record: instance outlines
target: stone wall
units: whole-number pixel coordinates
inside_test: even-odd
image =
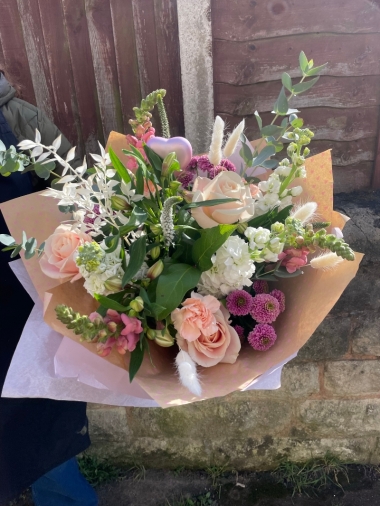
[[[91,451],[118,463],[142,462],[146,467],[175,468],[182,466],[193,468],[203,468],[214,465],[242,470],[247,469],[263,470],[272,468],[283,458],[301,461],[331,452],[350,462],[375,463],[380,462],[380,260],[380,192],[344,194],[335,196],[335,208],[352,218],[345,228],[345,238],[357,250],[366,254],[358,274],[336,305],[295,359],[284,368],[281,389],[274,391],[253,391],[232,394],[224,398],[201,402],[182,407],[166,409],[123,408],[94,405],[89,406],[90,430],[93,444]]]

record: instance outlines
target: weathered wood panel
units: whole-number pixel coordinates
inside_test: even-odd
[[[291,106],[297,108],[326,106],[339,108],[356,107],[368,107],[380,104],[380,79],[376,76],[363,76],[342,78],[329,76],[322,76],[314,87],[308,92],[298,96],[291,102]],[[215,111],[226,113],[234,115],[247,115],[252,114],[256,111],[271,111],[282,85],[278,82],[271,81],[242,87],[220,83],[216,83],[214,88],[215,96]]]
[[[64,19],[67,35],[67,42],[70,52],[73,78],[75,87],[76,99],[81,128],[81,135],[77,141],[84,145],[86,153],[98,151],[97,140],[104,144],[104,139],[102,127],[93,65],[87,23],[84,0],[62,0]]]
[[[239,40],[245,41],[296,34],[327,32],[338,33],[365,33],[378,32],[380,24],[380,12],[378,0],[269,0],[265,1],[255,0],[212,0],[212,11],[214,39]]]
[[[0,19],[0,38],[3,55],[3,63],[9,79],[12,82],[22,85],[23,96],[25,100],[35,104],[36,102],[26,49],[23,34],[17,2],[14,0],[2,0],[1,4]]]
[[[246,42],[237,42],[221,40],[214,40],[214,78],[216,82],[244,85],[280,79],[283,72],[287,72],[292,76],[299,75],[298,56],[303,49],[309,59],[313,58],[317,66],[328,61],[328,65],[321,74],[336,76],[380,75],[380,33],[372,33],[370,34],[308,34],[296,36],[282,37]]]
[[[40,17],[38,0],[30,0],[26,2],[22,0],[17,0],[27,53],[37,104],[48,116],[52,120],[57,122],[58,118],[55,112],[56,110],[50,75]]]
[[[360,162],[362,163],[344,167],[334,166],[333,165],[334,186],[334,193],[347,192],[351,192],[354,190],[363,190],[371,188],[371,184],[373,169],[373,162]]]
[[[158,60],[160,80],[160,87],[167,90],[165,101],[168,117],[171,127],[171,136],[184,135],[184,119],[182,93],[180,57],[178,39],[178,30],[177,9],[176,0],[157,0],[154,2],[156,31],[158,54]]]
[[[350,142],[346,142],[323,140],[312,141],[310,145],[311,155],[323,152],[329,149],[332,149],[332,157],[333,165],[338,166],[343,166],[358,165],[362,162],[372,161],[375,159],[376,151],[376,138],[365,138],[363,139],[355,140]]]
[[[121,106],[120,94],[116,64],[116,57],[113,36],[112,20],[109,2],[104,2],[104,0],[85,0],[85,4],[86,10],[92,55],[92,59],[94,68],[104,136],[107,138],[111,130],[119,131],[123,131],[124,127]]]
[[[141,94],[135,36],[132,4],[132,0],[110,0],[114,40],[116,56],[117,68],[120,90],[122,110],[124,123],[124,132],[129,132],[128,119],[133,117],[132,108],[138,105],[142,99]]]
[[[69,139],[71,143],[76,144],[80,135],[80,127],[77,114],[75,114],[76,107],[74,86],[68,45],[62,43],[66,38],[65,28],[63,23],[57,24],[55,20],[63,18],[62,6],[61,2],[51,2],[51,0],[39,0],[39,4],[42,27],[52,89],[55,102],[55,106],[54,115],[57,123],[63,126],[61,128],[65,136]]]
[[[328,139],[338,141],[348,141],[368,137],[377,137],[378,126],[379,106],[372,106],[374,107],[340,109],[327,107],[309,108],[303,108],[299,116],[304,119],[304,125],[311,129],[315,134],[314,140],[323,140]],[[259,137],[259,130],[256,119],[253,115],[246,117],[246,134],[248,138],[253,139]],[[231,129],[241,121],[241,116],[232,116],[228,114],[220,114]],[[265,112],[261,114],[264,126],[268,124],[273,120],[273,115],[269,112]]]

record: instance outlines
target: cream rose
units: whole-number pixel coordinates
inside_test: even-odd
[[[240,338],[236,332],[229,324],[229,313],[214,296],[204,296],[193,292],[191,298],[184,301],[183,307],[173,311],[171,315],[174,326],[177,331],[177,342],[180,348],[187,352],[196,363],[204,367],[210,367],[220,363],[235,363],[241,348]]]
[[[202,177],[196,178],[193,188],[193,195],[192,202],[199,202],[220,199],[232,198],[237,200],[233,202],[221,204],[209,207],[201,207],[192,209],[192,216],[202,228],[211,228],[221,224],[230,224],[248,221],[254,214],[254,199],[251,194],[250,187],[244,183],[241,177],[236,173],[227,171],[223,171],[212,180]]]
[[[40,267],[43,273],[49,277],[57,279],[73,277],[76,279],[80,278],[79,269],[75,261],[75,257],[78,246],[84,243],[92,240],[90,236],[78,230],[72,230],[70,225],[61,224],[56,229],[54,233],[46,240],[45,244],[44,253],[40,260]]]

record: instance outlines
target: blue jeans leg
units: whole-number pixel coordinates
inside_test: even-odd
[[[66,462],[50,471],[33,483],[32,488],[32,493],[35,506],[98,506],[98,499],[95,491],[86,480],[80,472],[76,459],[72,458]]]

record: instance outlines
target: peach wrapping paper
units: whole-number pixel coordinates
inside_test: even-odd
[[[222,396],[237,390],[243,390],[261,375],[294,354],[303,346],[337,301],[346,287],[356,274],[363,255],[357,252],[354,262],[343,261],[336,269],[325,272],[307,268],[302,276],[281,280],[275,285],[286,294],[286,310],[278,319],[275,325],[278,337],[274,346],[266,352],[255,352],[247,343],[243,346],[237,362],[233,365],[220,364],[211,368],[199,368],[203,389],[202,400]],[[147,355],[135,380],[161,407],[180,405],[200,400],[179,384],[174,365],[174,358],[178,348],[162,348],[150,342],[153,367]],[[56,331],[78,342],[79,338],[56,319],[54,309],[57,304],[66,304],[82,314],[88,314],[97,308],[97,303],[84,289],[81,282],[60,282],[46,277],[39,268],[38,259],[34,258],[23,262],[39,295],[45,302],[45,322]],[[11,234],[18,242],[24,229],[29,236],[35,236],[40,244],[51,234],[64,216],[58,211],[57,200],[36,194],[32,194],[0,205]],[[333,182],[330,150],[309,158],[306,162],[307,178],[296,182],[303,186],[302,201],[313,200],[318,203],[319,220],[332,222],[332,227],[343,228],[346,218],[333,210]],[[107,146],[111,146],[122,160],[125,156],[121,150],[126,145],[125,136],[112,131]],[[105,359],[117,366],[127,369],[129,356],[121,356],[115,350]],[[89,343],[80,344],[96,354],[95,346]]]

